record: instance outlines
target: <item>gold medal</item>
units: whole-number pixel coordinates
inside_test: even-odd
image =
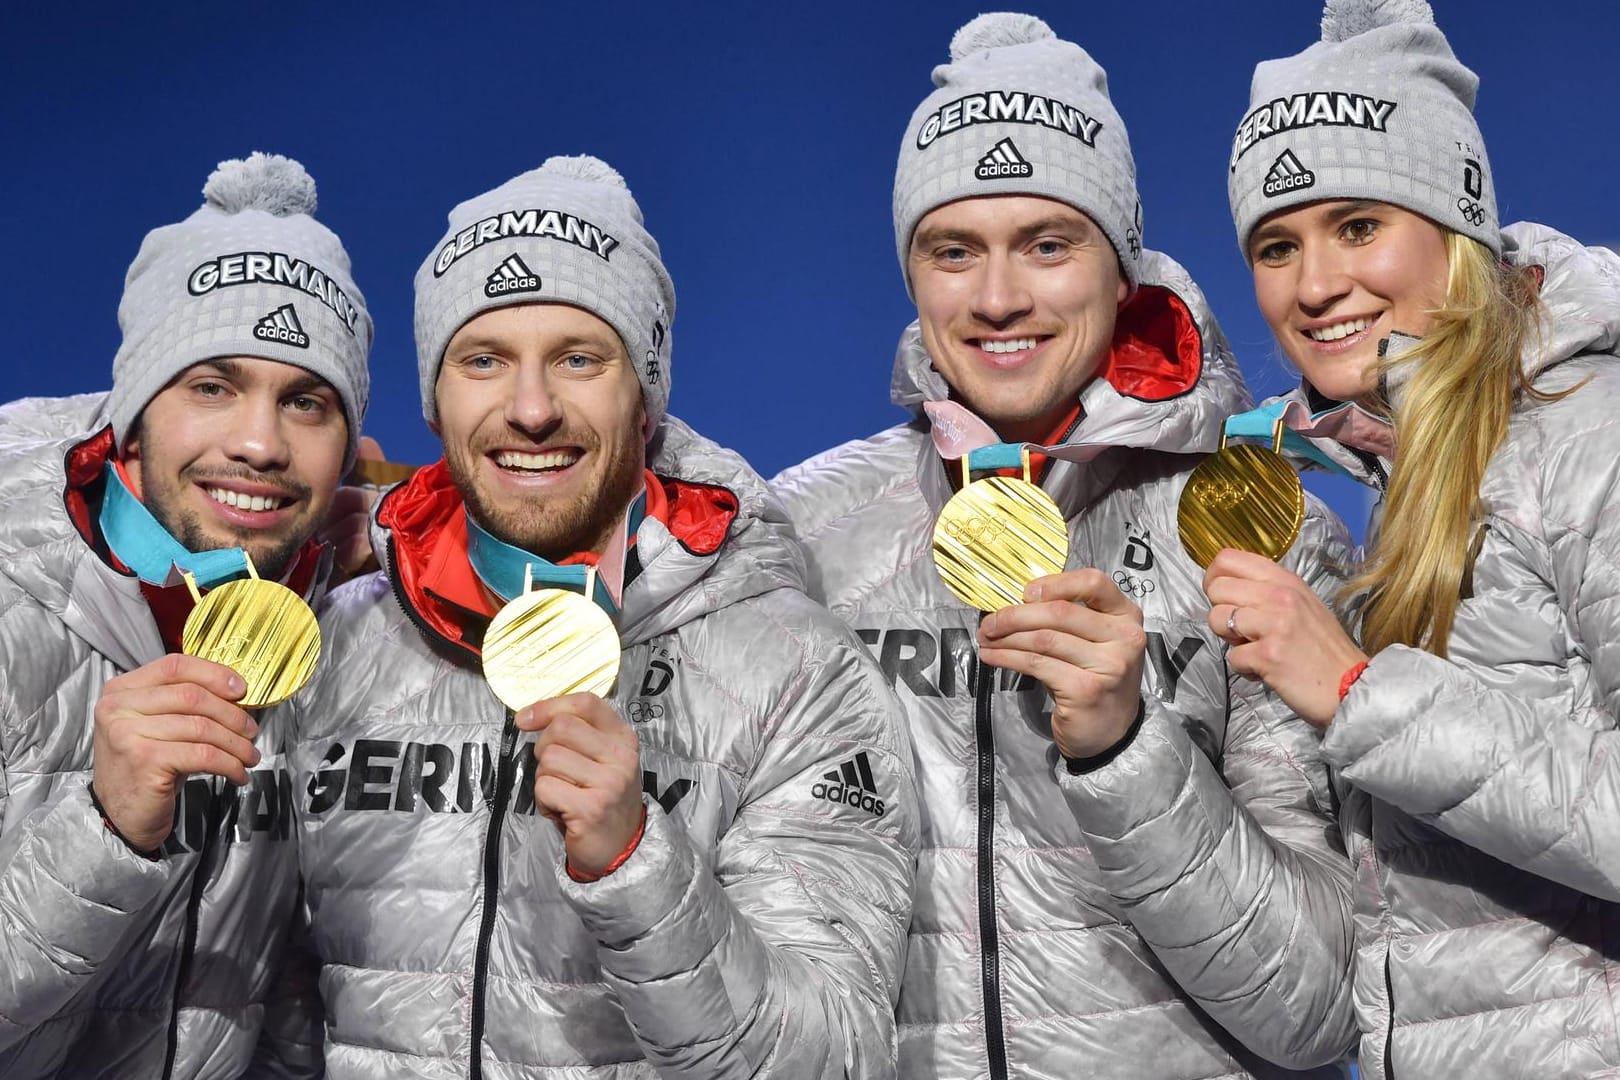
[[[1279,453],[1283,436],[1283,422],[1279,417],[1273,430],[1273,449],[1247,444],[1228,446],[1224,435],[1221,448],[1197,467],[1186,484],[1178,504],[1178,531],[1185,550],[1202,567],[1207,567],[1221,549],[1230,547],[1259,554],[1278,561],[1296,541],[1304,519],[1305,495],[1297,473]]]
[[[937,569],[952,593],[967,605],[988,613],[1023,602],[1024,587],[1033,579],[1062,572],[1067,564],[1068,536],[1066,524],[1056,503],[1030,479],[1028,451],[1023,452],[1025,479],[991,477],[970,483],[968,456],[963,455],[963,487],[947,503],[936,522],[932,546]]]
[[[531,590],[527,569],[524,592],[505,605],[494,617],[484,637],[482,648],[484,675],[495,695],[514,712],[541,701],[584,690],[604,696],[611,691],[619,670],[621,644],[609,615],[589,597],[595,589],[594,568],[586,576],[586,595],[563,589]]]
[[[315,670],[322,646],[318,621],[306,602],[290,589],[278,583],[259,578],[250,558],[246,559],[249,578],[230,581],[210,589],[206,596],[201,595],[191,574],[183,575],[197,603],[187,618],[182,631],[182,652],[232,668],[248,687],[237,703],[245,708],[262,708],[288,699],[306,683]]]

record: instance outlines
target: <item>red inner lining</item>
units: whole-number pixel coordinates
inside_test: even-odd
[[[1165,401],[1185,393],[1198,383],[1202,364],[1202,335],[1186,303],[1170,289],[1156,285],[1143,285],[1119,312],[1111,352],[1101,374],[1120,394],[1148,402]]]
[[[377,520],[394,534],[394,571],[405,595],[433,629],[447,639],[477,652],[464,638],[461,610],[481,611],[487,604],[460,604],[467,596],[440,597],[425,587],[425,579],[442,586],[449,580],[460,581],[463,563],[469,581],[472,573],[466,549],[462,496],[452,482],[445,459],[417,470],[412,477],[386,495]],[[739,509],[737,497],[723,488],[649,475],[646,515],[662,521],[685,548],[699,555],[710,555],[722,544]],[[460,605],[460,609],[444,602],[445,598]]]

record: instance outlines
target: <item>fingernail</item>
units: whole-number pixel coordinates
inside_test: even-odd
[[[514,721],[519,727],[532,721],[533,712],[531,707],[526,707],[517,712],[514,716]]]
[[[239,695],[245,692],[246,688],[245,680],[239,675],[232,672],[228,682],[228,688],[232,694]]]
[[[248,737],[251,739],[258,735],[260,728],[256,721],[250,716],[247,720],[246,728]]]

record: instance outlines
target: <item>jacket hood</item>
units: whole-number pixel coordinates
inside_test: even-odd
[[[1551,227],[1523,221],[1504,229],[1504,260],[1515,266],[1535,268],[1541,283],[1542,318],[1539,336],[1533,335],[1527,346],[1524,359],[1527,372],[1534,377],[1582,353],[1620,353],[1620,255],[1606,248],[1588,247]]]
[[[7,510],[0,523],[0,573],[117,665],[129,670],[162,656],[164,648],[137,579],[119,574],[94,554],[69,506],[68,490],[97,476],[113,445],[105,392],[71,397],[21,399],[0,407],[0,502]]]
[[[1082,418],[1062,445],[1070,451],[1057,455],[1072,461],[1087,461],[1112,447],[1151,449],[1172,453],[1203,454],[1218,449],[1224,419],[1253,403],[1230,347],[1202,293],[1184,268],[1161,252],[1143,250],[1140,287],[1120,310],[1110,354],[1102,370],[1081,391]],[[891,401],[916,413],[935,412],[929,405],[948,401],[950,388],[927,353],[916,321],[901,336],[891,380]]]
[[[668,522],[649,517],[641,522],[634,544],[641,571],[625,586],[618,623],[621,639],[627,646],[642,642],[730,605],[781,587],[803,590],[806,577],[803,556],[781,504],[742,457],[701,436],[675,417],[665,416],[648,444],[648,467],[674,495]],[[415,580],[440,527],[465,506],[442,463],[421,470],[378,500],[372,521],[372,541],[385,573],[418,605],[423,598]]]

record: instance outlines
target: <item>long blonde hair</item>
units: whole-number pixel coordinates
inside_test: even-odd
[[[1361,572],[1345,586],[1344,597],[1361,599],[1361,642],[1369,656],[1392,644],[1406,644],[1445,657],[1450,633],[1473,554],[1469,549],[1480,520],[1479,489],[1487,464],[1505,436],[1514,404],[1520,395],[1547,399],[1532,387],[1521,358],[1525,344],[1537,328],[1538,286],[1529,274],[1503,264],[1480,242],[1448,230],[1445,237],[1449,265],[1446,298],[1420,344],[1389,363],[1389,367],[1412,365],[1392,418],[1397,446],[1380,533]]]

